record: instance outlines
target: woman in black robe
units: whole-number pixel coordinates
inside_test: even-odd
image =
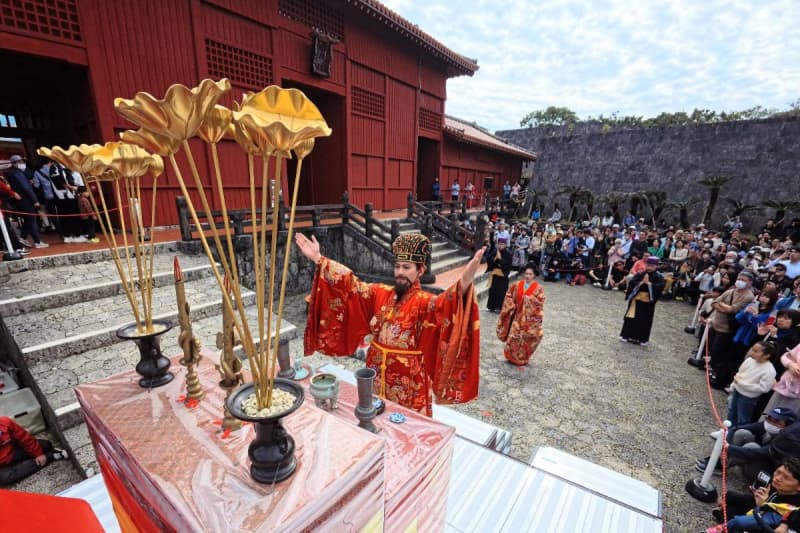
[[[509,277],[512,266],[512,255],[507,248],[507,240],[504,238],[499,238],[495,248],[489,251],[487,258],[487,272],[489,272],[489,281],[490,285],[487,303],[487,309],[492,312],[498,313],[502,307],[505,295],[507,291],[509,282]]]
[[[646,265],[646,270],[637,274],[630,280],[626,295],[628,306],[620,336],[621,342],[628,342],[637,343],[643,346],[648,345],[654,315],[655,305],[664,289],[666,283],[664,277],[657,270],[659,259],[655,257],[648,257]]]

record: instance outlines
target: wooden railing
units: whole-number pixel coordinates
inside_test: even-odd
[[[394,219],[389,225],[374,216],[374,206],[368,202],[362,210],[349,202],[349,196],[346,191],[342,196],[342,204],[324,204],[308,206],[297,206],[295,212],[295,226],[300,227],[309,227],[316,228],[331,225],[351,225],[360,228],[368,238],[386,250],[391,251],[391,244],[399,234],[399,223]],[[177,196],[176,200],[182,241],[199,240],[198,231],[208,231],[214,223],[217,229],[224,229],[224,223],[221,211],[215,209],[209,214],[202,211],[197,211],[200,228],[192,221],[187,203],[183,196]],[[246,233],[246,228],[252,227],[252,214],[250,209],[228,209],[229,224],[234,235],[242,235]],[[289,212],[280,202],[278,216],[273,218],[272,209],[268,209],[264,218],[260,209],[256,210],[256,227],[263,222],[270,224],[276,221],[279,231],[285,231],[288,223]]]
[[[417,202],[413,194],[409,193],[407,200],[407,218],[421,224],[423,228],[422,232],[431,238],[434,229],[446,237],[451,241],[466,250],[473,252],[483,244],[486,227],[485,217],[479,215],[477,218],[475,231],[470,231],[461,225],[457,212],[459,208],[462,215],[466,216],[466,209],[463,202]],[[441,214],[439,207],[450,203],[450,214],[446,217]]]

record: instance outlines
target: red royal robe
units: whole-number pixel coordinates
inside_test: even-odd
[[[460,281],[438,296],[422,291],[417,281],[399,301],[392,286],[362,282],[345,266],[323,257],[317,268],[312,286],[304,342],[306,356],[316,351],[332,356],[350,356],[367,333],[373,335],[373,341],[368,350],[366,365],[376,370],[375,391],[381,396],[424,414],[432,416],[432,394],[442,404],[467,402],[477,397],[479,380],[479,314],[472,286],[461,296]]]
[[[518,281],[509,288],[506,294],[496,327],[498,338],[505,343],[504,356],[510,363],[520,366],[527,364],[541,342],[543,335],[543,309],[545,301],[544,291],[538,283],[534,281],[526,290],[524,286],[524,281]]]

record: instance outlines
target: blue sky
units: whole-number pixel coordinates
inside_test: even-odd
[[[756,106],[784,109],[800,98],[800,0],[753,1],[681,0],[601,0],[591,1],[564,0],[533,1],[513,0],[381,0],[391,8],[458,53],[478,60],[480,70],[472,77],[452,78],[448,83],[447,113],[479,124],[492,130],[517,128],[525,113],[552,105],[569,107],[581,117],[618,112],[623,115],[654,116],[663,111],[690,111],[697,107],[719,111],[741,110]]]

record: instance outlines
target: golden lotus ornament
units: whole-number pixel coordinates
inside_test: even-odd
[[[230,90],[230,82],[226,78],[216,82],[206,78],[197,87],[190,89],[183,85],[176,84],[169,87],[163,99],[157,99],[147,92],[137,93],[133,99],[115,98],[114,105],[117,111],[127,119],[153,134],[182,141],[193,137],[206,119],[209,112],[223,95]]]
[[[153,287],[154,241],[146,247],[147,228],[144,221],[141,178],[147,174],[152,174],[150,227],[154,226],[157,192],[157,176],[164,172],[164,164],[160,156],[151,154],[139,146],[123,142],[109,142],[103,145],[88,145],[72,146],[66,150],[59,147],[39,149],[40,154],[84,175],[87,184],[97,183],[96,194],[88,194],[133,314],[134,322],[119,329],[116,334],[121,338],[134,340],[140,350],[140,360],[135,369],[142,375],[140,385],[148,388],[163,385],[174,377],[168,371],[170,361],[161,354],[158,337],[172,327],[170,321],[153,320],[152,291]],[[112,213],[119,210],[120,235],[115,234],[112,227]],[[116,205],[114,210],[110,209],[106,194],[112,194]],[[129,227],[132,235],[129,242],[128,231]]]
[[[290,157],[289,153],[306,140],[330,135],[332,131],[328,126],[318,108],[298,89],[282,89],[276,86],[270,86],[259,92],[246,94],[238,110],[233,112],[233,120],[237,127],[248,132],[250,137],[262,148],[267,145],[284,157]]]
[[[158,135],[144,129],[137,130],[128,130],[120,133],[120,137],[123,142],[138,145],[150,153],[162,156],[167,156],[178,151],[181,145],[180,140]]]
[[[82,144],[78,146],[73,145],[66,149],[56,146],[50,148],[42,147],[37,150],[38,154],[55,161],[65,167],[84,175],[90,176],[95,174],[101,172],[104,165],[103,161],[98,161],[95,155],[98,151],[104,149],[104,145],[94,144],[90,145]]]

